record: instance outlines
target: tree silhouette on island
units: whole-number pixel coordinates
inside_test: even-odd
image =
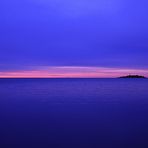
[[[137,75],[128,75],[126,76],[122,76],[118,78],[147,78],[145,76]]]

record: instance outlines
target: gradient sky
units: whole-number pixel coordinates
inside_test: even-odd
[[[68,0],[4,0],[0,2],[0,77],[48,77],[46,76],[55,77],[112,77],[124,74],[143,74],[148,76],[148,0]]]

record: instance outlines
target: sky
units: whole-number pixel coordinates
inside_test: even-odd
[[[148,10],[148,0],[68,0],[5,0],[0,2],[0,77],[115,77],[127,74],[140,74],[148,76],[148,16],[147,18]]]

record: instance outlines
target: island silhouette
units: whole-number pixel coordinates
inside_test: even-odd
[[[122,76],[118,78],[147,78],[145,76],[137,75],[128,75],[126,76]]]

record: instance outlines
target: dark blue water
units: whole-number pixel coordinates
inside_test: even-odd
[[[148,79],[0,79],[0,148],[148,148]]]

